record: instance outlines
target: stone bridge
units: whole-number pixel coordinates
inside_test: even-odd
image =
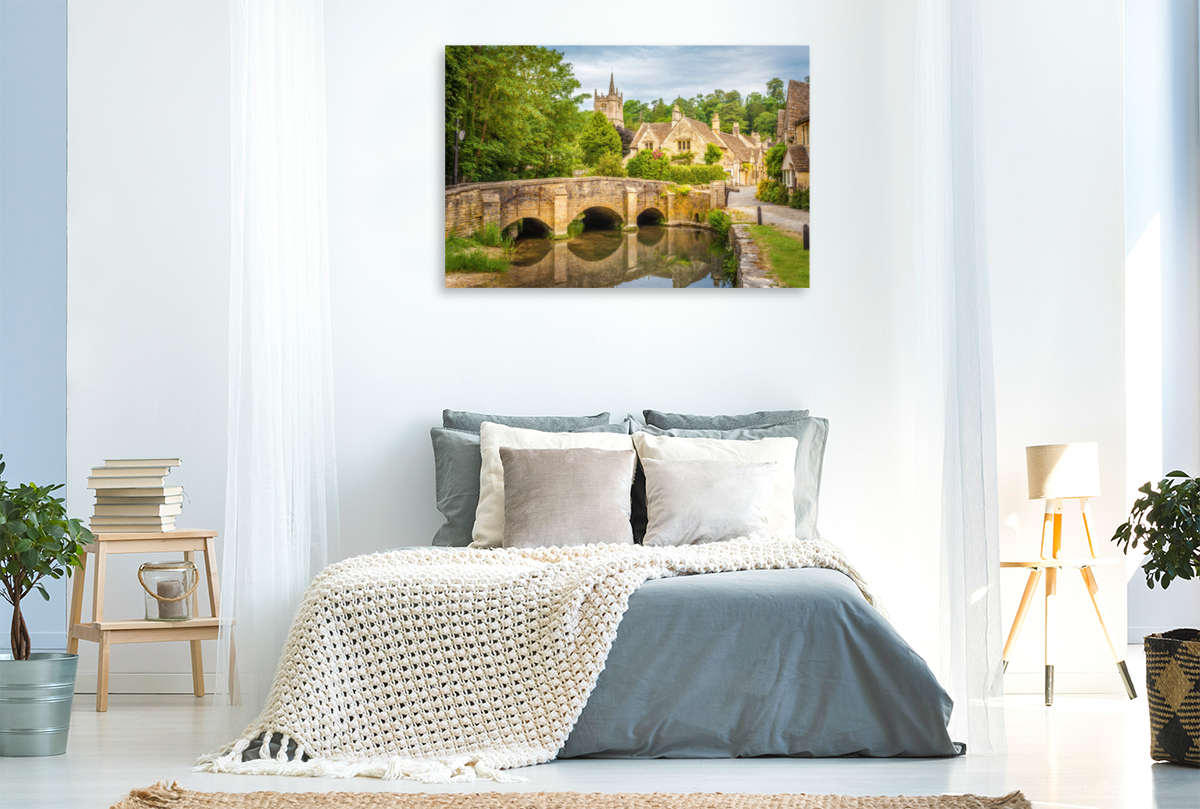
[[[674,183],[627,178],[583,177],[579,178],[559,178],[461,185],[445,189],[445,235],[467,236],[489,224],[495,224],[503,231],[519,220],[537,220],[556,238],[566,238],[568,225],[586,211],[597,211],[617,220],[626,231],[636,229],[639,215],[647,214],[671,224],[706,222],[709,210],[725,207],[725,182],[693,187],[685,193]]]

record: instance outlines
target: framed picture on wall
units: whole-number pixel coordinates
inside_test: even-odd
[[[445,47],[445,285],[449,288],[480,287],[667,288],[809,287],[810,72],[808,47],[465,46]]]

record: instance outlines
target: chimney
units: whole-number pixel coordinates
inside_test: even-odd
[[[682,117],[682,113],[680,108],[677,104],[673,106],[672,113],[672,123],[678,122]]]
[[[739,136],[739,124],[736,120],[732,125],[732,133],[735,137]]]
[[[717,112],[713,112],[712,121],[711,127],[713,131],[720,131],[720,127],[719,116]]]
[[[761,137],[759,132],[753,132],[753,141],[756,146],[761,146]]]

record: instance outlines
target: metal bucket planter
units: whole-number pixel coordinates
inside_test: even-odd
[[[48,756],[65,754],[79,655],[62,653],[33,653],[27,661],[15,661],[10,654],[0,655],[0,756]]]
[[[1147,635],[1144,639],[1148,701],[1151,724],[1151,758],[1200,767],[1200,631],[1193,629],[1177,629],[1164,633]]]

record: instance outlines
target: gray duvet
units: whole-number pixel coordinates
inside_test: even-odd
[[[952,756],[960,753],[946,731],[953,703],[922,659],[866,601],[850,579],[835,570],[809,568],[734,572],[650,580],[633,594],[602,673],[559,757],[673,757],[685,758],[766,756]]]

